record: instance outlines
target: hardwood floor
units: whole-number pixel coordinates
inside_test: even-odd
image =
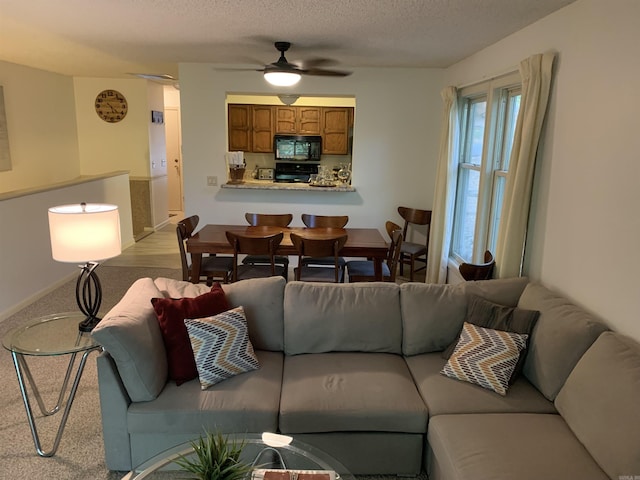
[[[138,241],[133,245],[123,251],[119,256],[104,262],[104,265],[113,266],[124,266],[147,267],[170,268],[181,269],[181,265],[177,238],[175,228],[175,223],[184,217],[177,215],[170,218],[170,223],[161,229],[152,233]]]

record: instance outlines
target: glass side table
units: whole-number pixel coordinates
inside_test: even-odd
[[[10,331],[2,340],[3,346],[11,353],[36,450],[41,457],[52,457],[57,450],[89,354],[102,348],[87,332],[79,332],[78,325],[85,317],[81,312],[56,314],[37,318]],[[27,364],[26,357],[70,355],[69,363],[56,405],[50,409],[46,408]],[[27,382],[31,388],[42,414],[48,416],[58,413],[64,403],[65,405],[53,446],[50,451],[44,451],[40,441],[27,389]],[[64,399],[70,379],[73,373],[77,354],[83,354],[75,371],[73,382],[65,403]]]

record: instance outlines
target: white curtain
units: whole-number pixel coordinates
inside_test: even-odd
[[[440,92],[444,102],[441,122],[442,128],[440,143],[439,159],[437,168],[433,210],[431,223],[426,278],[426,283],[446,283],[447,275],[447,270],[453,221],[457,175],[457,151],[459,123],[458,119],[457,88],[450,85]]]
[[[522,96],[510,161],[509,172],[506,183],[500,224],[496,248],[496,278],[512,277],[521,275],[532,188],[536,154],[549,97],[552,75],[552,70],[555,53],[535,54],[522,61],[519,68],[522,79]]]

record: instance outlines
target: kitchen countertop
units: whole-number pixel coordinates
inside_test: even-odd
[[[241,183],[226,183],[221,185],[221,188],[231,189],[275,190],[311,191],[328,192],[355,192],[356,190],[353,186],[338,184],[337,186],[327,187],[313,186],[307,183],[289,183],[275,182],[260,180],[248,180]]]

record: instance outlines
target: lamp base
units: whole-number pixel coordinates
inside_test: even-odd
[[[79,331],[84,332],[91,332],[100,321],[101,320],[100,318],[92,317],[91,318],[87,317],[87,318],[78,324]]]
[[[97,316],[102,300],[102,291],[100,282],[95,272],[98,262],[88,262],[84,265],[80,265],[81,271],[76,284],[76,302],[81,311],[86,317],[83,321],[79,323],[79,330],[82,332],[90,332],[101,320]]]

